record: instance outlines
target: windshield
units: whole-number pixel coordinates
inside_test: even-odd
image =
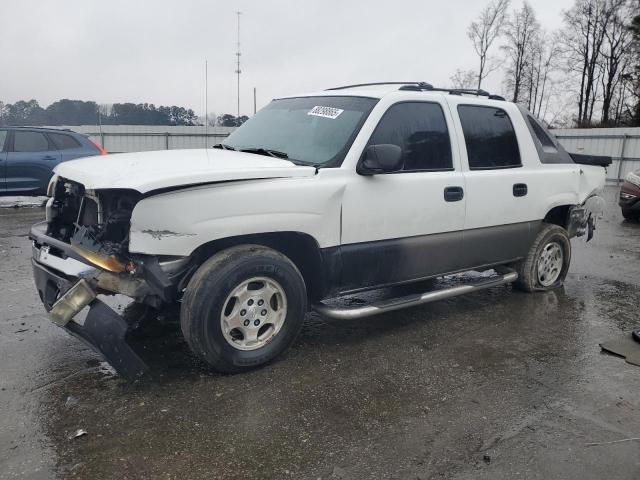
[[[274,100],[226,138],[222,146],[228,146],[238,150],[255,151],[252,153],[276,152],[277,156],[286,157],[293,162],[321,166],[339,166],[368,115],[377,101],[376,99],[357,97],[321,96],[315,97],[293,98]]]

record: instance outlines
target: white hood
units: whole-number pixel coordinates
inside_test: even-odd
[[[256,154],[217,149],[192,149],[190,150],[171,150],[118,154],[91,157],[60,163],[54,170],[56,175],[83,184],[85,188],[90,190],[105,189],[132,189],[142,193],[165,188],[233,180],[292,177],[312,177],[316,171],[314,167],[298,166],[289,161]]]

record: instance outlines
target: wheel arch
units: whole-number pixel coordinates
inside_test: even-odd
[[[560,226],[566,230],[568,229],[570,217],[570,210],[573,205],[567,205],[559,205],[554,207],[547,211],[544,217],[543,222]]]
[[[250,244],[259,245],[270,248],[284,255],[294,263],[302,275],[306,285],[308,297],[313,300],[322,298],[325,291],[325,273],[326,268],[319,245],[316,239],[309,234],[293,231],[283,231],[241,235],[223,238],[211,241],[199,246],[192,254],[196,265],[199,266],[216,253],[235,246]]]

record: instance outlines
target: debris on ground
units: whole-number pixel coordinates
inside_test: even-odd
[[[87,435],[87,431],[86,431],[83,429],[79,429],[74,432],[74,433],[67,437],[70,440],[81,437]]]
[[[640,366],[640,343],[634,340],[633,336],[629,334],[626,334],[622,337],[616,337],[600,344],[603,351],[625,358],[626,362],[633,365]]]
[[[78,404],[78,399],[73,396],[69,395],[71,396],[68,396],[65,402],[65,408],[69,408],[74,407]]]
[[[634,437],[632,438],[628,438],[611,441],[604,442],[588,443],[584,445],[586,446],[592,446],[607,445],[621,443],[633,441],[640,441],[640,437]]]

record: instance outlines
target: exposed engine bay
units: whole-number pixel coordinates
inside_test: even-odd
[[[47,206],[47,219],[48,225],[47,234],[73,246],[109,256],[115,256],[124,261],[128,256],[129,227],[132,212],[135,205],[141,198],[141,194],[132,190],[114,189],[97,192],[86,190],[83,185],[60,177],[55,184],[52,198]]]

